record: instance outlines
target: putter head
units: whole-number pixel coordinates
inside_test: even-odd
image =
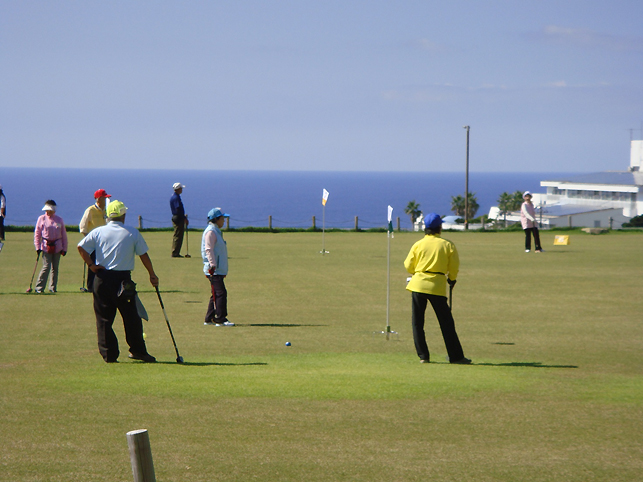
[[[28,288],[26,291],[26,293],[31,293],[32,292],[32,288]]]
[[[183,357],[179,356],[178,358],[177,356],[176,362],[183,365],[184,361]]]
[[[183,257],[186,258],[191,258],[191,255],[187,254]]]

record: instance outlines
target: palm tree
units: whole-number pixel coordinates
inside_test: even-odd
[[[524,201],[523,194],[522,192],[517,190],[513,193],[512,198],[512,202],[510,208],[513,211],[517,211],[521,209],[522,204]]]
[[[421,214],[420,205],[414,200],[409,202],[404,210],[405,213],[410,216],[411,222],[412,227],[419,216]]]
[[[500,196],[497,201],[501,214],[503,214],[504,222],[504,227],[507,228],[507,222],[506,217],[507,213],[513,210],[514,200],[514,196],[507,192],[503,192]]]
[[[451,209],[455,215],[464,217],[465,213],[465,200],[464,196],[459,195],[457,196],[452,196],[451,201]],[[468,195],[468,214],[467,219],[473,219],[479,207],[475,193],[469,192]]]

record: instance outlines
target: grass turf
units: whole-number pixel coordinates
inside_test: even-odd
[[[74,250],[62,260],[58,294],[25,294],[36,259],[30,233],[11,233],[0,256],[0,434],[0,481],[132,481],[125,432],[141,428],[149,429],[157,480],[205,481],[250,480],[409,480],[544,481],[639,480],[643,465],[643,392],[640,308],[641,271],[640,250],[643,234],[616,233],[597,236],[573,233],[570,246],[552,246],[553,234],[543,233],[544,254],[524,253],[522,233],[445,233],[459,248],[463,268],[454,294],[454,317],[466,355],[474,359],[475,366],[451,366],[444,361],[445,351],[437,323],[429,312],[427,333],[434,363],[418,364],[410,328],[410,295],[404,290],[406,275],[402,262],[418,233],[396,233],[391,243],[391,327],[400,334],[389,341],[381,334],[386,322],[386,235],[379,233],[326,233],[326,247],[331,253],[322,257],[320,233],[228,233],[231,273],[226,280],[232,328],[202,325],[210,288],[202,274],[196,233],[191,233],[192,259],[170,259],[171,233],[145,233],[161,286],[163,300],[185,365],[178,365],[160,306],[139,262],[133,276],[152,320],[144,323],[149,351],[161,361],[154,365],[130,361],[119,316],[115,324],[122,351],[119,365],[106,365],[98,354],[90,294],[81,293],[83,264]],[[70,234],[72,247],[80,235]]]

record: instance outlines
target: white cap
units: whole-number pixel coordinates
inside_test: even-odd
[[[54,206],[50,204],[45,204],[42,209],[42,211],[51,211],[56,212],[56,206]]]
[[[533,197],[531,193],[529,191],[525,191],[523,195],[523,198],[527,196],[528,195]]]
[[[179,190],[177,189],[185,188],[186,186],[182,184],[177,182],[178,183],[174,183],[173,186],[174,191]]]

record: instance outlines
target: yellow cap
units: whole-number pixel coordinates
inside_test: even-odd
[[[127,207],[121,202],[117,200],[112,200],[108,205],[106,209],[106,213],[109,218],[115,218],[119,217],[123,215],[127,212]]]

